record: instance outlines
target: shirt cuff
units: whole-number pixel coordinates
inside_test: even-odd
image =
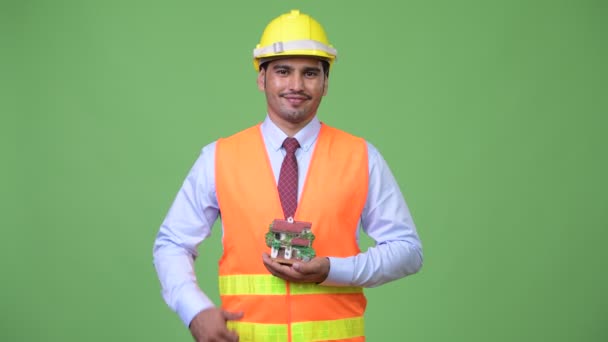
[[[184,324],[188,327],[195,316],[202,311],[206,309],[211,308],[215,306],[211,300],[197,287],[189,290],[188,291],[184,290],[177,304],[176,311]]]
[[[352,258],[344,258],[328,257],[330,264],[330,268],[329,273],[326,279],[318,285],[329,286],[351,286],[352,281],[354,272],[354,266]]]

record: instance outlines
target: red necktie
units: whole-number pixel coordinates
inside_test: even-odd
[[[297,206],[298,182],[298,167],[295,152],[300,146],[296,138],[288,137],[284,141],[282,146],[285,148],[286,152],[281,168],[278,183],[278,190],[283,211],[286,219],[293,216],[296,210]]]

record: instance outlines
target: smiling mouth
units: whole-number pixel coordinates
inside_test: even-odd
[[[299,105],[306,101],[311,99],[311,97],[307,95],[303,94],[285,94],[280,96],[282,97],[288,101],[291,105]]]
[[[289,100],[302,100],[300,101],[306,100],[310,100],[312,97],[306,94],[300,93],[290,93],[286,94],[281,94],[280,96],[285,98]]]
[[[296,106],[301,104],[307,100],[307,98],[303,97],[285,97],[285,98],[289,104]]]

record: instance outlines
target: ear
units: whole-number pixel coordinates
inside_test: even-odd
[[[258,89],[261,91],[265,91],[265,75],[266,71],[265,69],[261,69],[258,74],[257,81]]]

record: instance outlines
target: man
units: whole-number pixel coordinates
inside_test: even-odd
[[[329,70],[337,55],[336,50],[329,44],[323,28],[312,18],[295,10],[278,17],[268,24],[254,53],[254,66],[258,72],[257,83],[267,100],[267,116],[261,124],[206,146],[187,177],[161,227],[154,246],[154,262],[162,285],[164,299],[179,315],[197,341],[364,341],[363,317],[366,303],[362,288],[376,286],[417,272],[422,264],[421,244],[408,209],[397,184],[384,160],[375,148],[364,140],[321,123],[316,114],[322,98],[327,93]],[[315,237],[313,246],[317,256],[307,262],[297,261],[289,266],[270,257],[265,235],[274,219],[311,222]],[[223,252],[219,268],[219,283],[222,308],[217,308],[199,288],[194,274],[193,265],[197,247],[208,235],[217,217],[221,215]],[[358,226],[376,241],[376,246],[362,253],[358,247]]]

